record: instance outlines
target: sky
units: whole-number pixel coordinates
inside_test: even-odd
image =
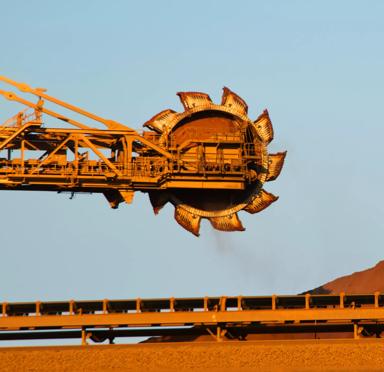
[[[1,191],[0,276],[0,301],[16,301],[127,298],[294,294],[316,287],[339,276],[370,267],[383,258],[384,177],[382,163],[384,156],[383,96],[384,78],[384,1],[201,1],[185,2],[168,0],[158,1],[11,1],[0,0],[0,56],[0,75],[38,87],[47,88],[49,94],[139,130],[144,122],[163,109],[182,110],[176,91],[200,91],[208,93],[214,101],[220,101],[223,86],[228,86],[247,101],[252,120],[268,107],[275,131],[275,139],[269,148],[269,152],[288,151],[284,168],[278,180],[265,185],[265,189],[281,197],[270,208],[256,215],[240,213],[246,232],[222,233],[213,230],[206,220],[202,225],[199,239],[182,229],[173,219],[173,208],[170,204],[155,217],[146,194],[136,192],[133,204],[111,210],[102,195],[78,195],[71,201],[68,195],[45,192]],[[0,123],[23,108],[0,98]],[[45,126],[58,126],[57,122],[47,118]],[[0,90],[10,88],[0,83]]]

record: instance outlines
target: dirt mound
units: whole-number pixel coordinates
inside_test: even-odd
[[[384,260],[377,263],[374,267],[338,278],[312,290],[303,293],[318,294],[339,294],[341,291],[349,294],[354,294],[373,293],[377,291],[384,293]]]

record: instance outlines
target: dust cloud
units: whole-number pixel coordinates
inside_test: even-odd
[[[267,254],[264,249],[260,250],[253,242],[242,243],[237,240],[233,233],[221,232],[210,228],[211,241],[214,243],[209,245],[214,247],[220,258],[230,266],[230,275],[240,281],[241,287],[238,288],[239,294],[244,294],[249,291],[249,294],[256,295],[255,291],[261,291],[264,293],[268,293],[274,289],[276,280],[275,272],[276,268],[276,261],[271,254]]]

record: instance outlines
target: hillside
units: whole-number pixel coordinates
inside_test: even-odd
[[[341,292],[352,294],[373,293],[377,291],[384,293],[384,260],[377,263],[374,267],[348,275],[340,277],[323,285],[303,293],[320,294],[338,294]]]

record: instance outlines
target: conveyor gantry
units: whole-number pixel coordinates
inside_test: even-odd
[[[71,338],[82,337],[83,343],[89,338],[98,343],[107,339],[112,342],[115,337],[144,336],[186,336],[211,335],[217,340],[231,339],[246,340],[248,335],[255,334],[263,335],[280,334],[307,334],[307,338],[315,338],[326,332],[330,338],[341,332],[348,334],[352,337],[373,336],[379,337],[384,328],[384,295],[379,293],[371,294],[351,295],[342,293],[338,295],[305,295],[216,297],[118,300],[42,302],[3,302],[0,320],[0,340]]]

